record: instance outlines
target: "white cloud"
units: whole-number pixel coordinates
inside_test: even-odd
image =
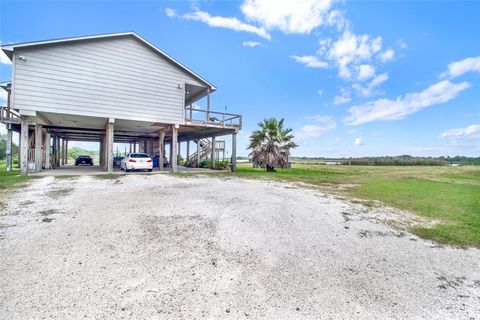
[[[469,72],[480,72],[480,56],[476,57],[469,57],[462,60],[453,62],[448,65],[448,70],[439,75],[443,78],[454,78],[462,75]]]
[[[335,124],[334,118],[331,116],[315,115],[313,116],[309,116],[305,118],[315,121],[313,122],[316,122],[331,124]]]
[[[338,30],[340,30],[351,27],[349,22],[344,16],[342,12],[338,10],[332,10],[328,15],[327,20],[327,24],[331,26],[336,26]]]
[[[11,60],[8,57],[3,51],[4,50],[0,50],[0,64],[12,64]],[[4,91],[3,89],[2,91]]]
[[[396,43],[398,47],[400,47],[402,49],[406,49],[408,46],[406,42],[402,39],[397,39]]]
[[[324,24],[333,2],[332,0],[245,0],[241,7],[241,9],[248,21],[257,23],[267,30],[277,29],[288,34],[307,34],[316,28]]]
[[[405,118],[406,116],[431,106],[447,102],[453,99],[462,91],[470,87],[470,83],[464,82],[455,84],[446,80],[434,84],[421,92],[409,93],[398,97],[394,100],[386,99],[380,99],[363,104],[354,106],[349,109],[350,115],[343,120],[347,125],[356,125],[378,120],[397,120]]]
[[[357,145],[361,145],[363,144],[362,139],[361,137],[357,137],[356,139],[355,137],[354,144]]]
[[[306,139],[310,138],[319,137],[335,129],[336,127],[336,123],[333,117],[329,116],[317,115],[307,117],[307,118],[317,123],[319,123],[322,125],[313,125],[311,124],[302,126],[299,130],[296,135],[300,139]]]
[[[320,42],[321,46],[318,53],[325,58],[333,62],[339,68],[339,76],[344,79],[350,79],[352,75],[352,66],[357,67],[365,62],[370,60],[372,56],[381,50],[382,42],[381,37],[372,38],[368,35],[357,35],[348,30],[343,33],[339,39],[333,42],[329,39],[325,39]]]
[[[334,97],[333,105],[341,105],[349,102],[350,101],[351,101],[350,91],[347,89],[343,88],[341,89],[340,90],[340,94]]]
[[[169,17],[172,18],[177,16],[177,15],[175,10],[170,8],[166,8],[165,10],[165,14]]]
[[[371,65],[367,64],[363,64],[358,67],[358,75],[357,80],[359,81],[363,81],[367,80],[371,78],[375,75],[375,68]]]
[[[262,43],[253,41],[246,41],[242,43],[242,46],[249,47],[254,47],[263,46]]]
[[[184,14],[184,15],[180,17],[187,20],[203,22],[212,27],[224,28],[233,30],[252,33],[269,40],[272,38],[265,28],[252,25],[245,23],[234,17],[230,17],[212,16],[207,12],[201,11],[194,11],[196,12]]]
[[[319,95],[323,95],[323,91],[322,90],[318,90],[317,93]]]
[[[374,90],[384,82],[388,80],[388,73],[383,73],[373,78],[366,86],[362,86],[361,84],[357,83],[352,85],[353,88],[357,91],[359,95],[364,97],[371,96],[374,92]]]
[[[319,60],[317,57],[313,56],[299,56],[293,55],[289,57],[293,58],[296,61],[303,64],[308,67],[313,68],[326,68],[328,67],[328,63]]]
[[[463,139],[480,138],[480,124],[474,124],[464,128],[454,129],[448,130],[440,134],[440,137],[444,138],[455,139]]]
[[[395,53],[393,49],[390,48],[380,54],[379,56],[379,60],[384,63],[389,61],[393,60]]]

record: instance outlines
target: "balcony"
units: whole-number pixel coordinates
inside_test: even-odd
[[[193,107],[189,105],[185,107],[185,118],[186,124],[195,125],[201,125],[209,127],[227,128],[236,129],[241,129],[242,125],[242,116],[238,114],[234,114],[223,112],[219,112],[207,110],[198,109]]]
[[[3,124],[12,123],[20,123],[20,116],[17,112],[10,108],[6,106],[0,106],[0,123],[5,123]]]

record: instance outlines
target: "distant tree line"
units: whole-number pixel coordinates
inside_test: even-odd
[[[447,157],[442,156],[440,157],[416,157],[408,155],[401,155],[399,156],[369,157],[349,158],[326,158],[322,157],[318,158],[300,157],[293,157],[291,161],[310,162],[317,162],[321,163],[330,162],[336,162],[342,165],[361,165],[384,166],[441,166],[454,164],[467,165],[480,165],[480,157],[467,157],[463,156]]]
[[[81,148],[75,147],[71,147],[69,148],[68,149],[68,157],[71,159],[76,159],[78,156],[83,155],[89,155],[93,157],[94,159],[98,159],[99,153],[98,151],[94,151],[86,150]]]

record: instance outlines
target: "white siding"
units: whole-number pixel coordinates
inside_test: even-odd
[[[131,36],[109,39],[91,40],[21,49],[15,51],[13,100],[15,108],[22,110],[82,115],[89,116],[179,124],[183,122],[184,82],[205,87],[205,85]],[[26,61],[18,59],[19,55],[25,56]],[[177,88],[180,83],[182,89]]]

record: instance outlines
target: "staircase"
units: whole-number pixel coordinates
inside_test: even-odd
[[[209,138],[205,138],[196,142],[198,146],[197,150],[198,149],[200,153],[199,160],[201,161],[211,157],[212,149],[212,142]],[[215,140],[215,150],[217,154],[216,156],[217,160],[219,158],[219,154],[220,152],[224,152],[225,148],[225,141],[221,140]],[[197,152],[195,152],[189,156],[188,160],[197,164]]]

